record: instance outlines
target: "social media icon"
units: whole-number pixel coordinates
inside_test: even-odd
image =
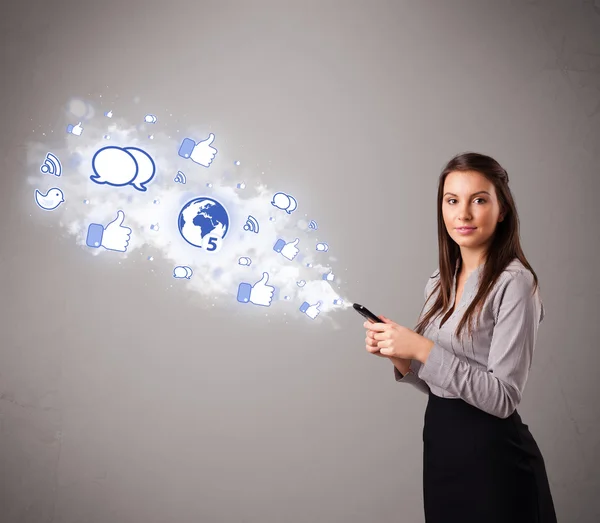
[[[177,174],[174,179],[175,183],[186,184],[186,178],[185,174],[181,171],[178,171]]]
[[[131,229],[122,225],[125,217],[123,210],[118,210],[116,219],[111,222],[105,227],[100,224],[95,223],[89,224],[86,241],[87,246],[94,248],[103,247],[108,250],[126,252],[131,233]]]
[[[240,283],[238,288],[237,301],[241,303],[245,303],[250,302],[256,305],[265,306],[270,306],[275,288],[268,285],[268,280],[269,276],[267,272],[263,272],[263,275],[261,279],[253,285],[246,283]]]
[[[145,122],[148,123],[152,123],[152,124],[156,123],[157,119],[157,118],[155,115],[151,114],[147,114],[144,119]]]
[[[297,286],[300,287],[304,287],[306,285],[306,281],[305,280],[301,280],[297,282]]]
[[[327,243],[317,243],[316,246],[316,250],[319,251],[324,252],[328,251],[329,247]]]
[[[333,300],[333,304],[336,305],[341,305],[343,304],[343,300],[339,298],[337,298]]]
[[[247,257],[240,257],[238,261],[238,264],[244,266],[249,266],[251,263],[251,259]]]
[[[202,248],[209,252],[216,252],[221,248],[222,242],[227,234],[229,229],[229,216],[226,209],[219,201],[205,196],[201,196],[191,200],[184,205],[179,214],[178,221],[179,231],[184,240],[195,247]]]
[[[318,228],[318,223],[313,220],[311,220],[308,225],[308,228],[311,230],[317,230]]]
[[[150,155],[143,150],[136,147],[127,147],[123,148],[115,146],[105,146],[97,151],[92,158],[92,166],[94,174],[89,178],[94,182],[100,184],[105,184],[113,186],[124,186],[129,184],[139,191],[147,191],[146,185],[153,179],[156,171],[156,167],[154,161]]]
[[[38,206],[42,209],[47,211],[51,211],[55,209],[62,203],[65,202],[63,192],[58,188],[55,187],[50,189],[44,195],[38,190],[35,191],[35,200]]]
[[[249,215],[247,219],[246,223],[243,228],[246,231],[257,233],[259,232],[259,224],[257,220],[253,216]]]
[[[323,274],[322,279],[328,281],[333,281],[335,277],[333,273],[330,271],[329,273]]]
[[[278,239],[273,247],[274,251],[280,253],[289,260],[293,260],[296,256],[300,250],[295,246],[299,243],[299,238],[296,238],[294,241],[287,243],[282,239]]]
[[[207,139],[197,143],[193,140],[189,138],[185,138],[182,143],[178,152],[179,156],[188,159],[188,158],[197,163],[205,167],[209,167],[218,151],[210,145],[213,143],[215,137],[213,133],[210,133]]]
[[[193,273],[192,269],[190,267],[186,266],[176,266],[173,272],[173,277],[176,278],[181,278],[190,279]]]
[[[247,185],[243,182],[239,183],[235,186],[239,189],[244,189],[246,186]]]
[[[113,114],[113,112],[114,111],[110,110],[106,112],[105,111],[104,115],[109,118],[112,118]]]
[[[43,164],[40,167],[40,171],[45,174],[49,174],[58,177],[60,177],[62,173],[62,166],[58,158],[52,153],[48,152],[45,159]]]
[[[301,305],[299,310],[305,314],[309,317],[314,320],[317,317],[320,312],[319,307],[321,306],[322,302],[320,301],[316,304],[312,305],[305,301],[302,305]]]
[[[83,128],[80,121],[79,123],[75,125],[69,124],[67,127],[67,133],[77,135],[75,136],[79,136],[83,133]]]
[[[294,211],[297,207],[297,201],[290,195],[281,192],[277,192],[273,197],[271,204],[279,209],[284,210],[289,214]]]

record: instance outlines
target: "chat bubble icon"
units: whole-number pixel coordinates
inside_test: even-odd
[[[190,279],[190,278],[192,274],[192,270],[190,267],[186,266],[176,266],[173,272],[173,277],[176,278],[181,278]]]
[[[288,196],[284,193],[281,192],[277,192],[273,197],[271,204],[276,207],[282,210],[286,210],[289,206],[290,204],[290,200]]]
[[[294,211],[297,207],[297,202],[293,196],[289,195],[288,196],[290,203],[285,211],[289,214]]]
[[[117,186],[123,186],[128,184],[138,175],[138,165],[135,157],[122,148],[115,146],[106,146],[97,151],[92,159],[92,166],[94,174],[89,178],[96,183]]]
[[[243,266],[249,266],[251,263],[251,259],[247,257],[240,257],[238,263]]]
[[[145,185],[152,180],[155,174],[156,170],[155,164],[151,156],[143,150],[136,147],[126,147],[125,150],[133,156],[138,166],[138,170],[136,175],[130,183],[139,191],[146,191],[147,189]]]
[[[290,195],[281,192],[277,192],[273,197],[271,204],[276,207],[287,212],[289,214],[294,211],[297,207],[297,201]]]

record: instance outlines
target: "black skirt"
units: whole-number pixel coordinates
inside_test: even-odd
[[[430,392],[425,415],[423,434],[424,449],[423,464],[423,479],[425,520],[429,523],[557,523],[555,511],[542,455],[531,433],[516,411],[504,419],[489,414],[459,399],[441,398]]]

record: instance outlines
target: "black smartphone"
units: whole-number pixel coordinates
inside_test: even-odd
[[[382,323],[383,321],[367,308],[357,303],[353,303],[353,308],[360,314],[364,317],[372,322],[377,323]]]

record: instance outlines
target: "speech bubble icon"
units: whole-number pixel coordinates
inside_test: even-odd
[[[176,266],[173,272],[173,277],[176,278],[187,278],[187,272],[185,267],[183,266]]]
[[[90,178],[94,182],[100,184],[106,184],[114,186],[123,186],[128,184],[138,175],[138,165],[136,159],[128,152],[122,148],[115,146],[106,146],[97,151],[92,159],[92,166],[94,173]]]
[[[271,203],[274,206],[282,210],[286,210],[290,205],[290,199],[285,193],[279,192],[275,194]]]
[[[251,263],[251,259],[247,257],[240,257],[238,263],[243,266],[249,266]]]
[[[130,183],[139,191],[145,191],[148,189],[145,185],[153,179],[156,171],[155,163],[149,154],[142,150],[136,147],[126,147],[125,150],[132,155],[137,163],[138,167],[137,175],[134,178]]]
[[[188,279],[190,279],[193,273],[192,269],[190,267],[186,266],[184,268],[186,272],[186,276],[184,276]]]
[[[286,211],[289,215],[290,214],[297,208],[297,202],[293,196],[289,195],[288,196],[290,203],[287,208]]]

